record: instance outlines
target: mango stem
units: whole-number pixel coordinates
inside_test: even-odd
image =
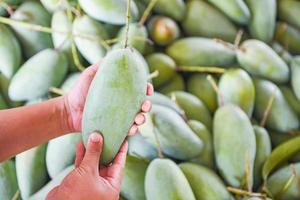
[[[226,69],[218,67],[202,66],[179,66],[175,69],[179,72],[191,72],[208,73],[222,73],[226,72]]]
[[[18,189],[12,198],[12,200],[18,200],[20,195],[20,191]]]
[[[235,48],[239,48],[238,47],[241,41],[244,31],[243,29],[240,29],[237,34],[235,38],[234,44]]]
[[[219,89],[216,82],[215,81],[211,75],[209,75],[208,74],[207,79],[219,97],[220,99],[220,105],[223,106],[224,106],[225,103],[224,98],[224,97],[219,90]]]
[[[272,95],[269,100],[265,111],[264,112],[263,117],[260,123],[260,127],[264,127],[270,113],[275,97],[277,90],[278,89],[275,89]]]
[[[268,196],[265,194],[259,193],[255,193],[247,191],[244,190],[231,187],[227,187],[227,190],[232,193],[240,196],[245,196],[258,197],[265,198]]]
[[[127,8],[126,23],[126,28],[125,37],[125,41],[124,48],[127,48],[128,44],[129,26],[130,19],[131,15],[130,17],[131,13],[130,10],[131,0],[127,0]]]
[[[81,64],[78,54],[75,43],[73,42],[71,46],[72,55],[75,66],[80,70],[78,71],[84,71],[85,69],[85,67]]]
[[[63,90],[55,87],[50,87],[49,90],[51,92],[58,95],[63,96],[65,93]]]
[[[142,26],[143,26],[151,12],[158,0],[151,0],[144,12],[139,22],[139,25]]]
[[[147,78],[149,80],[150,80],[159,76],[159,72],[160,71],[156,70],[150,74],[149,75]]]

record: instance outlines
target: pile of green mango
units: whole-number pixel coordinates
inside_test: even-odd
[[[129,150],[119,199],[133,200],[300,200],[300,0],[130,0],[107,0],[1,0],[0,5],[0,110],[38,103],[70,92],[85,68],[102,60],[101,67],[91,85],[83,115],[82,133],[70,133],[18,154],[15,158],[0,163],[0,200],[19,199],[28,200],[44,200],[50,190],[59,184],[74,167],[76,146],[82,138],[85,144],[90,133],[95,130],[102,132],[105,140],[101,165],[110,163],[118,151],[143,101],[147,99],[152,102],[152,110],[145,115],[146,122],[138,128],[138,134],[128,137]],[[146,97],[147,81],[154,85],[155,91],[152,96]]]

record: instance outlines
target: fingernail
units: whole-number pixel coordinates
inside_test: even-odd
[[[91,137],[90,135],[90,140],[95,143],[96,143],[100,142],[101,138],[101,136],[100,135],[96,133],[92,133]]]
[[[146,100],[142,106],[142,110],[149,110],[151,106],[151,102],[148,100]]]
[[[139,114],[136,118],[136,123],[139,124],[143,123],[144,122],[144,118],[146,118],[141,114]]]

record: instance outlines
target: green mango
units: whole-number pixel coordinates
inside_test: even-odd
[[[151,160],[158,157],[158,153],[156,148],[153,144],[149,142],[140,134],[137,134],[128,138],[129,147],[128,152],[129,155],[134,156],[140,158],[147,159]]]
[[[167,45],[178,39],[180,35],[180,31],[179,27],[175,21],[168,17],[160,16],[155,16],[151,18],[148,24],[148,27],[149,33],[153,41],[157,44],[163,46]]]
[[[291,82],[292,88],[294,92],[296,97],[297,97],[299,101],[300,99],[300,87],[299,89],[300,83],[300,56],[297,56],[296,58],[295,56],[291,63]]]
[[[212,38],[218,38],[229,42],[233,42],[235,38],[237,33],[237,29],[233,23],[221,12],[206,2],[201,0],[192,0],[187,3],[187,12],[182,24],[184,32],[189,36],[198,36]]]
[[[61,88],[65,93],[67,93],[71,91],[71,90],[76,84],[80,77],[81,73],[80,72],[76,72],[71,74],[65,79],[65,80],[62,85]]]
[[[293,57],[292,56],[285,48],[284,50],[284,47],[280,44],[276,42],[273,42],[271,46],[276,53],[288,64],[290,64],[291,61]]]
[[[145,191],[147,200],[196,200],[192,190],[185,176],[178,166],[172,161],[168,159],[156,159],[150,163],[146,172],[145,183]]]
[[[21,106],[22,104],[22,102],[20,102],[12,101],[9,97],[8,93],[8,89],[10,84],[10,80],[2,74],[0,72],[0,93],[2,93],[2,96],[8,106],[12,108],[15,107]]]
[[[177,91],[170,93],[171,100],[172,98],[176,103],[184,112],[185,116],[189,119],[193,120],[197,120],[204,124],[210,131],[212,127],[212,119],[211,114],[205,105],[200,99],[193,95],[189,93],[182,91]]]
[[[269,191],[270,191],[274,198],[285,200],[283,199],[290,200],[298,200],[300,197],[300,195],[298,183],[300,180],[299,176],[300,170],[300,163],[296,163],[284,167],[278,170],[272,175],[271,175],[267,181],[267,185],[266,185]],[[290,178],[294,176],[293,180]],[[287,183],[290,182],[289,184]]]
[[[261,120],[263,119],[265,111],[270,100],[274,95],[274,100],[266,121],[266,127],[272,130],[282,132],[286,132],[292,129],[297,129],[299,126],[299,122],[296,114],[291,108],[281,92],[277,86],[273,83],[269,81],[260,79],[254,80],[256,96],[255,103],[255,108],[254,112],[256,119]]]
[[[106,164],[110,163],[118,152],[119,149],[128,133],[129,129],[133,123],[136,115],[140,110],[142,104],[146,97],[147,83],[147,68],[146,63],[141,55],[136,51],[127,47],[126,49],[114,50],[108,53],[101,65],[101,69],[96,74],[89,89],[86,102],[84,108],[82,124],[83,138],[84,143],[86,146],[90,133],[97,131],[103,135],[105,141],[101,158],[101,163]],[[126,106],[126,112],[119,112],[125,108]]]
[[[278,2],[278,13],[279,19],[284,21],[294,26],[299,29],[300,29],[300,12],[299,14],[300,6],[300,1],[296,0],[281,0],[279,1]]]
[[[239,24],[243,25],[247,25],[249,22],[251,18],[251,14],[249,9],[243,0],[232,0],[226,1],[212,0],[208,0],[208,2],[209,2],[218,8],[226,14],[230,19]]]
[[[152,104],[155,104],[171,108],[172,109],[178,113],[178,114],[182,115],[184,114],[180,107],[173,101],[169,98],[169,97],[157,92],[153,92],[155,93],[151,96],[147,96],[147,99],[150,100]]]
[[[270,131],[269,133],[272,145],[273,149],[274,148],[278,146],[282,143],[287,141],[295,137],[295,135],[290,135],[292,134],[278,132],[274,131]]]
[[[245,0],[245,1],[249,8],[251,13],[251,18],[249,26],[248,26],[251,36],[255,38],[264,42],[269,43],[273,38],[275,29],[276,21],[276,15],[277,5],[276,0]]]
[[[13,199],[14,194],[18,191],[18,187],[16,173],[14,161],[8,160],[1,163],[0,164],[0,199],[3,200],[9,200]]]
[[[162,152],[167,155],[174,158],[181,160],[185,160],[194,158],[200,155],[203,149],[203,144],[202,140],[198,137],[186,123],[182,117],[175,111],[170,108],[154,104],[150,113],[151,117],[147,118],[146,123],[138,128],[139,130],[142,136],[143,136],[150,142],[155,145],[159,142]]]
[[[127,0],[113,0],[109,1],[105,0],[80,0],[78,1],[81,7],[88,15],[97,20],[110,24],[118,25],[122,25],[126,23]],[[136,19],[138,16],[138,9],[134,1],[131,1],[130,9],[132,20]]]
[[[97,63],[100,60],[105,56],[106,52],[107,45],[103,40],[107,39],[108,35],[104,26],[87,15],[85,15],[75,18],[75,19],[73,23],[73,35],[75,35],[74,40],[77,47],[79,51],[86,60],[91,64]]]
[[[43,187],[37,192],[28,198],[28,200],[37,200],[46,199],[47,196],[50,191],[60,184],[67,175],[73,170],[74,170],[74,165],[71,165],[65,169],[58,175],[53,179],[50,181]]]
[[[262,173],[263,166],[267,158],[271,153],[272,149],[270,136],[269,135],[266,129],[262,128],[264,127],[254,126],[253,126],[256,138],[256,154],[254,166],[254,189],[258,189],[259,186],[260,188],[262,181]]]
[[[300,31],[297,29],[283,22],[278,22],[276,27],[276,31],[275,40],[282,44],[283,47],[293,54],[300,54]]]
[[[21,44],[23,50],[24,55],[28,58],[34,55],[43,49],[52,48],[53,46],[50,34],[33,30],[16,25],[12,25],[12,27]],[[38,1],[26,1],[20,5],[14,12],[11,16],[11,19],[28,23],[49,27],[50,26],[51,16]]]
[[[216,112],[214,118],[213,134],[214,136],[214,148],[216,163],[220,173],[229,185],[234,187],[241,188],[245,188],[247,185],[251,188],[253,184],[253,172],[256,148],[255,134],[250,121],[248,117],[239,107],[232,105],[226,105],[219,108]],[[248,177],[246,172],[248,167]]]
[[[66,74],[68,65],[66,57],[62,54],[55,50],[51,49],[45,49],[34,56],[25,62],[14,76],[11,81],[9,88],[9,96],[12,100],[17,101],[30,100],[42,97],[47,94],[51,86],[56,87],[60,85]],[[42,66],[41,63],[45,63]]]
[[[18,69],[20,67],[22,58],[20,45],[13,33],[8,27],[2,24],[0,24],[0,73],[1,73],[5,76],[10,79]]]
[[[195,134],[203,141],[204,145],[203,151],[202,152],[199,156],[198,158],[195,158],[190,161],[193,162],[198,163],[200,164],[208,167],[212,169],[214,168],[214,156],[213,152],[212,135],[209,130],[205,127],[205,125],[198,121],[194,120],[190,120],[189,119],[188,124]]]
[[[162,86],[158,88],[158,92],[159,92],[163,94],[167,94],[174,91],[181,91],[185,90],[185,83],[183,77],[179,74],[176,73],[171,80]]]
[[[41,188],[47,183],[48,177],[45,158],[46,152],[47,144],[43,144],[43,145],[38,146],[21,153],[16,156],[16,172],[18,183],[19,188],[22,199],[27,199]]]
[[[229,47],[212,39],[196,37],[190,37],[188,38],[180,39],[175,42],[170,46],[168,47],[166,51],[169,56],[173,58],[178,65],[203,66],[228,66],[232,65],[236,63],[236,54],[233,49],[229,48]]]
[[[4,98],[0,92],[0,110],[5,109],[9,108],[8,107],[7,103],[5,102]]]
[[[74,163],[76,151],[76,146],[79,142],[81,139],[81,134],[79,133],[73,133],[71,134],[65,135],[54,139],[50,141],[49,142],[47,147],[46,156],[46,164],[49,175],[52,179],[55,177],[66,168]],[[62,156],[57,156],[59,155],[64,155]]]
[[[41,0],[42,5],[50,12],[53,13],[60,10],[64,10],[69,8],[69,7],[73,5],[74,6],[76,5],[77,1],[78,0],[70,0],[66,1],[58,0]]]
[[[237,52],[237,56],[239,64],[247,71],[252,75],[262,77],[273,81],[279,83],[286,83],[289,79],[289,69],[286,63],[266,44],[261,41],[252,39],[243,42]]]
[[[124,173],[124,175],[121,187],[121,195],[127,199],[134,200],[146,200],[146,198],[144,188],[144,184],[146,172],[148,165],[148,163],[132,156],[128,156],[126,159],[126,163]]]
[[[120,32],[118,31],[122,28],[121,27],[117,25],[107,24],[103,24],[104,27],[108,35],[108,38],[116,38],[118,33]]]
[[[212,114],[213,113],[214,113],[218,106],[217,103],[217,97],[216,93],[213,88],[209,81],[207,79],[207,75],[203,74],[195,74],[190,77],[187,82],[187,91],[196,96],[203,101]]]
[[[300,118],[300,100],[298,100],[291,88],[287,86],[280,86],[280,89],[286,100],[290,106],[296,113]]]
[[[228,192],[226,187],[225,185],[215,172],[203,166],[190,163],[183,163],[179,165],[180,169],[182,170],[188,181],[192,189],[197,200],[205,199],[210,200],[214,200],[212,199],[219,200],[232,200],[233,198],[229,192]]]
[[[248,73],[241,69],[230,69],[225,72],[221,77],[218,85],[220,94],[218,100],[219,100],[219,104],[221,107],[223,103],[224,105],[229,104],[233,104],[238,106],[247,114],[250,119],[251,117],[253,112],[255,99],[255,94],[254,85],[251,78],[248,74]]]

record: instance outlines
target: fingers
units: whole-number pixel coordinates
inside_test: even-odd
[[[98,172],[100,156],[102,151],[103,141],[103,139],[101,135],[97,133],[92,133],[89,138],[86,150],[86,152],[81,164],[85,166],[86,167],[90,167],[93,171]]]
[[[138,130],[138,128],[136,124],[133,124],[130,129],[128,133],[129,136],[132,136],[136,134]]]
[[[79,166],[81,163],[84,157],[85,152],[85,148],[83,143],[81,140],[77,146],[76,152],[75,165],[76,168],[79,167]]]
[[[85,83],[86,85],[90,85],[90,84],[92,81],[100,65],[100,62],[97,63],[85,69],[82,73],[79,79],[80,84],[81,83]]]
[[[148,83],[147,86],[147,94],[148,96],[152,96],[154,92],[154,88],[152,84],[150,83]]]
[[[145,117],[143,113],[139,113],[136,117],[135,120],[135,124],[138,125],[142,125],[145,121]]]
[[[151,103],[149,100],[148,100],[144,101],[144,103],[142,105],[142,109],[141,107],[142,112],[149,112],[151,109],[152,104]]]

